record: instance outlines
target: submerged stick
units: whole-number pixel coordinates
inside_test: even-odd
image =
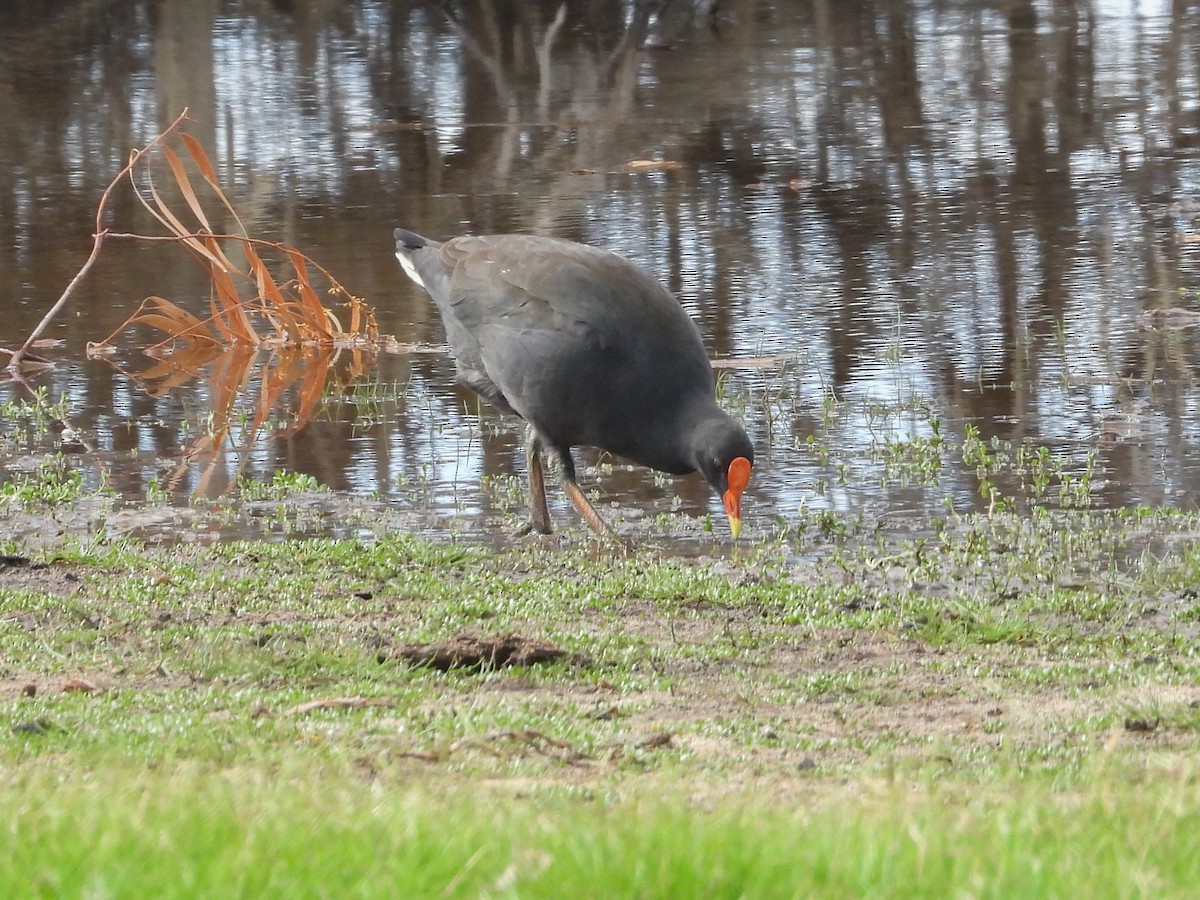
[[[114,177],[102,194],[97,207],[93,248],[88,258],[58,299],[33,330],[20,348],[12,354],[6,369],[13,374],[19,372],[22,363],[34,343],[65,305],[78,284],[82,281],[98,257],[108,231],[103,226],[103,215],[109,197],[115,188],[133,168],[141,158],[167,137],[186,119],[188,111],[186,107],[174,121],[141,149],[132,151],[125,167]]]

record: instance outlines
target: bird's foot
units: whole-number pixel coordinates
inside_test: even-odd
[[[635,552],[637,548],[636,543],[630,538],[622,536],[611,530],[606,534],[602,535],[598,535],[602,543],[611,549],[619,553],[626,554],[631,554]]]
[[[540,523],[532,520],[523,524],[514,534],[515,537],[524,537],[534,533],[542,535],[549,535],[553,533],[549,523]]]

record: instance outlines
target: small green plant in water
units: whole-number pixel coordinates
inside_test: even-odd
[[[82,472],[69,466],[63,456],[57,455],[40,462],[34,471],[29,473],[15,473],[9,481],[0,484],[0,504],[29,506],[34,505],[54,506],[78,500],[86,493],[103,493],[106,489],[98,491],[87,491]]]
[[[940,476],[944,463],[944,443],[940,433],[940,420],[932,417],[929,421],[931,432],[930,436],[920,436],[901,439],[886,435],[882,443],[874,442],[872,448],[875,454],[884,464],[883,482],[895,481],[902,485],[937,486],[940,482]]]
[[[242,499],[249,501],[274,500],[283,500],[295,493],[319,491],[323,489],[319,482],[311,475],[277,469],[270,482],[259,482],[244,476],[238,477],[238,488]]]
[[[1011,442],[995,437],[986,442],[974,426],[967,424],[964,429],[962,459],[967,466],[974,466],[981,496],[989,502],[988,514],[1009,509],[1015,504],[1013,498],[1004,496],[997,482],[1000,477],[1008,476],[1015,480],[1016,490],[1027,497],[1030,505],[1036,507],[1051,503],[1055,499],[1061,508],[1085,508],[1091,505],[1093,485],[1098,465],[1096,450],[1090,449],[1084,458],[1082,471],[1073,471],[1071,457],[1053,452],[1045,446],[1013,446]],[[1058,484],[1057,498],[1051,497],[1051,488]]]
[[[37,387],[33,400],[13,399],[0,403],[0,442],[13,448],[45,438],[49,433],[54,423],[65,421],[68,415],[67,399],[64,394],[54,405],[49,402],[47,388]]]
[[[147,482],[145,497],[147,504],[164,505],[170,500],[170,492],[164,488],[158,478],[152,478]]]

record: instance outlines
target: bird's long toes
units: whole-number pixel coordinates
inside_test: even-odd
[[[517,537],[524,537],[531,534],[550,535],[553,531],[549,524],[540,523],[530,520],[522,525],[513,535]]]
[[[633,539],[628,537],[617,534],[616,532],[611,531],[605,536],[606,542],[615,550],[624,553],[632,553],[636,551],[637,545]]]

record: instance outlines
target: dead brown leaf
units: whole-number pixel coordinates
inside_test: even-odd
[[[624,168],[629,171],[638,172],[674,171],[682,168],[682,164],[676,161],[670,160],[636,159],[626,162]]]

